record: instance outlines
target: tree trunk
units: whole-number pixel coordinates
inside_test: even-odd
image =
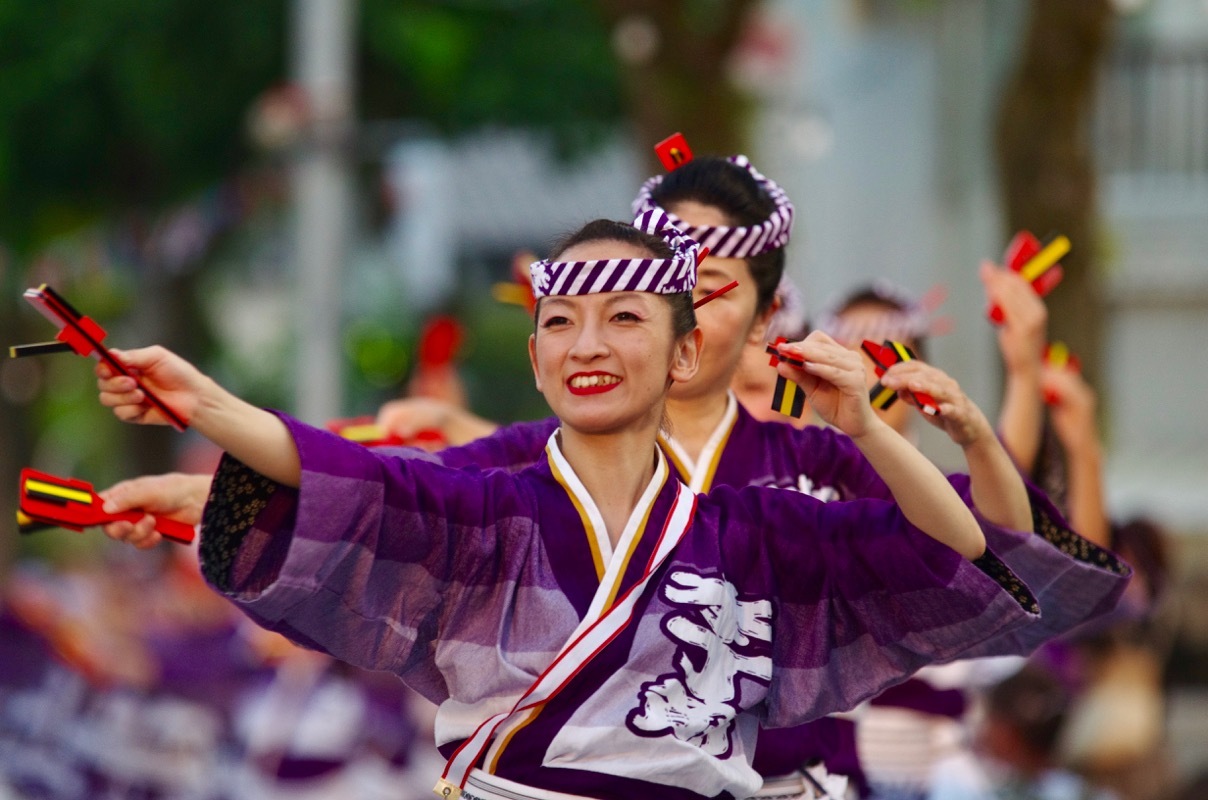
[[[5,353],[0,355],[5,360],[0,365],[0,585],[1,587],[17,553],[16,516],[20,470],[29,464],[32,448],[29,434],[30,416],[27,404],[10,396],[14,389],[20,394],[21,388],[13,384],[30,380],[28,366],[12,360]],[[12,263],[4,252],[0,251],[0,326],[0,342],[10,345],[34,343],[35,339],[27,336],[27,330],[36,326],[23,324],[26,310],[31,318],[37,316],[32,309],[22,309],[21,292],[26,286],[19,289]],[[43,332],[39,341],[51,338]]]
[[[652,150],[655,143],[679,130],[697,154],[729,155],[745,151],[750,140],[749,127],[752,99],[732,83],[727,73],[731,55],[740,40],[753,0],[728,0],[716,4],[711,13],[702,13],[701,4],[690,0],[599,0],[603,16],[613,29],[640,21],[657,31],[657,43],[647,59],[631,60],[618,57],[630,123],[637,141],[647,145],[643,150],[649,174],[664,171]]]
[[[1067,342],[1081,358],[1089,380],[1096,385],[1101,372],[1101,344],[1104,311],[1096,267],[1098,237],[1095,176],[1090,129],[1099,66],[1110,39],[1114,14],[1109,0],[1031,0],[1027,33],[1015,71],[1002,97],[996,129],[996,157],[1006,223],[1004,242],[1016,231],[1027,229],[1043,239],[1052,233],[1068,235],[1073,249],[1062,261],[1066,278],[1047,299],[1050,317],[1050,338]]]

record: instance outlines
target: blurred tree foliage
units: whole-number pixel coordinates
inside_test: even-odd
[[[607,27],[593,3],[575,0],[363,0],[360,6],[362,34],[359,74],[362,119],[421,118],[446,135],[491,125],[547,130],[563,156],[581,153],[614,129],[624,113],[620,84]]]
[[[0,209],[0,240],[20,254],[99,216],[123,209],[160,206],[212,182],[242,164],[248,156],[242,131],[244,113],[255,96],[283,73],[285,43],[285,12],[281,3],[213,3],[202,0],[110,0],[81,3],[68,0],[45,0],[35,3],[0,3]]]
[[[261,93],[288,80],[291,4],[283,2],[213,3],[200,0],[100,0],[85,3],[46,0],[35,3],[0,3],[0,321],[3,344],[50,338],[51,328],[19,300],[21,289],[48,279],[109,328],[115,342],[141,341],[146,334],[170,344],[189,338],[194,356],[206,337],[197,296],[208,285],[193,272],[167,270],[145,246],[157,215],[261,161],[245,134],[247,113]],[[458,2],[365,0],[359,4],[358,118],[365,120],[419,119],[446,135],[490,124],[550,129],[564,155],[584,151],[621,116],[621,103],[606,33],[591,4],[544,0]],[[0,486],[15,486],[17,469],[36,460],[44,468],[76,469],[99,484],[136,471],[168,468],[175,439],[163,431],[119,429],[95,403],[87,364],[63,356],[1,365],[0,389]],[[104,232],[69,256],[46,258],[47,245],[95,226],[120,228],[116,236]],[[16,493],[0,492],[0,518],[11,519]],[[93,241],[122,252],[94,259],[86,252]],[[157,298],[148,315],[132,297],[141,292]],[[0,548],[0,573],[14,542],[6,536]],[[219,254],[224,242],[214,241],[207,261]]]
[[[290,5],[284,2],[214,3],[201,0],[95,0],[0,4],[0,221],[0,242],[22,254],[89,220],[124,209],[161,207],[230,174],[253,158],[244,131],[245,117],[254,100],[266,89],[288,78]],[[447,135],[492,124],[548,130],[564,156],[582,152],[627,118],[641,141],[655,141],[673,130],[684,129],[702,151],[731,152],[742,148],[748,101],[726,76],[729,56],[738,43],[753,0],[366,0],[358,3],[358,115],[361,120],[421,119]],[[646,46],[632,40],[651,37]]]
[[[741,40],[756,0],[451,0],[433,3],[415,0],[365,0],[362,6],[365,33],[362,66],[365,116],[404,116],[422,108],[422,116],[447,134],[488,124],[538,128],[550,132],[562,155],[577,154],[625,121],[637,141],[653,143],[681,129],[700,152],[729,153],[745,150],[751,98],[730,79],[731,57]],[[644,149],[651,170],[661,169],[651,152]]]
[[[637,141],[653,143],[676,131],[682,131],[698,153],[725,154],[747,152],[753,98],[732,80],[733,56],[741,44],[752,12],[758,5],[757,0],[596,0],[610,28],[623,83],[627,118]],[[662,170],[651,150],[643,149],[649,172]]]
[[[259,93],[287,78],[289,7],[283,2],[213,3],[202,0],[108,0],[85,3],[45,0],[0,5],[0,204],[0,241],[21,254],[100,215],[124,209],[159,207],[231,173],[252,157],[244,132],[244,116]],[[491,124],[548,129],[565,152],[576,152],[593,143],[623,116],[620,89],[606,28],[591,4],[558,0],[364,0],[359,7],[358,115],[362,119],[421,119],[447,134]]]

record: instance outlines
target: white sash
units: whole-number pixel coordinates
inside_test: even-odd
[[[639,581],[617,599],[611,607],[580,634],[567,642],[549,666],[521,696],[509,711],[496,714],[482,723],[475,731],[452,755],[434,789],[437,796],[451,800],[459,798],[469,775],[489,745],[498,727],[515,715],[539,706],[555,696],[593,658],[621,633],[632,620],[635,606],[651,578],[682,539],[691,526],[696,506],[696,497],[687,487],[676,481],[677,494],[655,549]]]

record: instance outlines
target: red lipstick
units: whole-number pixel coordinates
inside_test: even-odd
[[[574,373],[565,383],[572,395],[581,396],[599,394],[609,391],[620,385],[622,378],[605,372]],[[597,382],[586,385],[575,386],[574,383],[580,379],[598,377]]]

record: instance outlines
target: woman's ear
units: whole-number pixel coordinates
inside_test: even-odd
[[[688,334],[681,338],[676,342],[669,373],[669,377],[672,382],[686,382],[692,379],[699,369],[701,352],[703,344],[703,334],[700,328],[696,327]]]
[[[765,344],[767,340],[767,333],[773,316],[780,308],[782,303],[779,297],[775,297],[769,307],[756,315],[748,332],[747,343],[759,347]]]
[[[528,353],[537,391],[542,393],[542,382],[538,368],[535,350],[535,342],[536,334],[530,334],[528,341]]]

